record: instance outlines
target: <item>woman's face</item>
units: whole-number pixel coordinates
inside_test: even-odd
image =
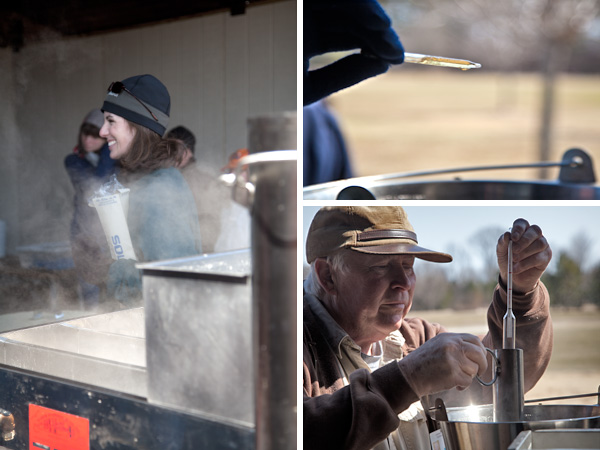
[[[134,137],[135,137],[135,129],[131,127],[128,121],[121,117],[109,112],[104,112],[104,123],[99,133],[101,137],[107,140],[110,152],[110,158],[116,160],[121,159],[129,150]]]
[[[102,137],[97,137],[93,135],[81,133],[80,140],[84,151],[88,153],[93,152],[99,151],[106,142],[106,140]]]

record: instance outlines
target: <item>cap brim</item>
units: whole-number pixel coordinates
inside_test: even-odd
[[[351,247],[352,250],[364,253],[385,255],[396,254],[400,255],[404,254],[409,255],[413,255],[418,258],[432,262],[445,263],[453,261],[452,255],[427,249],[413,244],[398,243],[396,244],[389,244],[376,246],[356,247]]]

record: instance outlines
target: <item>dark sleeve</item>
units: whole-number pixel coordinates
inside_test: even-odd
[[[83,190],[85,181],[93,175],[93,167],[87,160],[80,158],[77,154],[73,153],[65,158],[64,162],[67,173],[75,190]]]
[[[97,167],[95,169],[94,174],[97,178],[103,179],[111,175],[116,172],[116,161],[110,158],[110,152],[107,143],[100,149],[100,156]]]
[[[304,448],[315,450],[339,448],[348,449],[369,449],[383,440],[399,426],[398,414],[407,408],[418,399],[402,375],[397,363],[392,362],[371,373],[364,369],[359,369],[350,376],[349,385],[331,393],[314,396],[310,396],[317,393],[312,388],[313,384],[310,378],[311,368],[304,362],[304,397],[303,406]]]

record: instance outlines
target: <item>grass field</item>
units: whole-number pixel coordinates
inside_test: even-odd
[[[554,330],[554,344],[552,357],[547,371],[538,383],[524,398],[528,399],[535,399],[597,392],[600,384],[600,311],[594,310],[571,310],[553,309],[551,313]],[[417,311],[413,314],[433,322],[444,324],[450,331],[480,334],[486,330],[486,310],[479,310],[459,312],[446,310],[444,311]],[[557,402],[572,404],[597,404],[598,397],[593,397]]]
[[[331,106],[337,115],[347,140],[357,176],[469,166],[535,162],[540,161],[539,149],[542,85],[541,78],[534,74],[499,74],[473,71],[463,72],[442,68],[425,68],[418,71],[397,70],[363,82],[329,97]],[[587,151],[594,158],[596,177],[600,176],[600,76],[562,75],[557,80],[556,103],[550,160],[559,162],[568,148],[578,147]],[[507,179],[540,179],[538,168],[499,171],[466,173],[462,178]],[[550,179],[558,178],[558,169],[551,169],[548,174]]]

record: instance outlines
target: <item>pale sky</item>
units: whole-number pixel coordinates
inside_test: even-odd
[[[508,230],[514,220],[521,217],[540,226],[553,251],[554,258],[549,270],[553,269],[553,264],[557,261],[560,251],[570,248],[575,237],[583,232],[591,241],[588,251],[586,268],[600,263],[600,205],[595,202],[564,202],[559,205],[539,206],[539,202],[531,206],[464,206],[460,205],[444,206],[403,206],[418,236],[419,244],[427,248],[450,253],[454,256],[453,271],[463,265],[475,268],[482,267],[481,250],[473,244],[472,237],[481,229],[491,227]],[[304,243],[309,225],[319,206],[304,206],[303,210]]]

